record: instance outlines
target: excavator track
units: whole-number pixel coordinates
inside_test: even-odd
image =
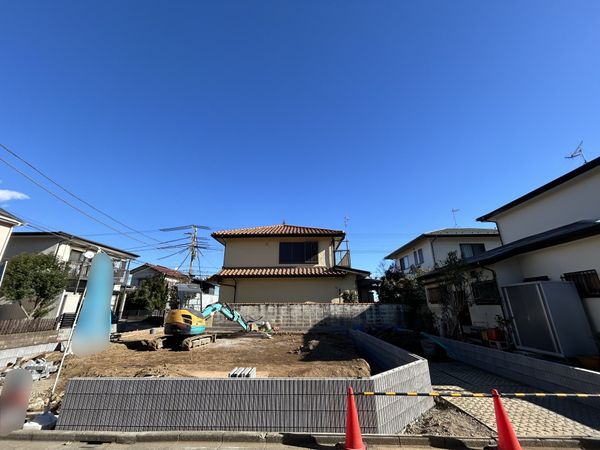
[[[181,343],[181,349],[189,351],[202,346],[207,345],[216,341],[216,335],[206,334],[200,334],[202,335],[191,336],[184,339]]]

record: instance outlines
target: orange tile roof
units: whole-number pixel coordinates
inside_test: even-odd
[[[340,230],[327,229],[321,228],[307,227],[283,224],[266,226],[225,230],[216,231],[210,235],[214,238],[249,237],[260,237],[264,236],[281,237],[321,236],[345,237],[345,233]]]
[[[249,277],[341,277],[345,276],[349,273],[341,269],[315,266],[308,267],[262,267],[224,268],[212,277],[238,278]]]

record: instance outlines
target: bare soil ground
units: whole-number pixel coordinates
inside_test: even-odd
[[[469,415],[464,413],[442,399],[436,400],[436,405],[404,430],[404,434],[461,437],[491,438],[495,436],[495,432],[479,422]]]
[[[161,334],[151,335],[148,330],[124,333],[118,343],[111,343],[106,350],[93,356],[81,357],[71,355],[67,357],[56,393],[61,397],[65,389],[67,380],[74,377],[180,377],[226,377],[234,367],[257,367],[257,377],[366,377],[371,375],[369,364],[359,356],[351,342],[344,335],[324,334],[276,334],[270,339],[261,336],[238,333],[219,335],[216,342],[190,351],[184,351],[165,348],[154,351],[146,351],[141,345],[141,340],[153,338]],[[55,375],[49,379],[35,382],[29,410],[38,410],[44,404],[40,399],[47,398]],[[60,360],[62,354],[57,352],[47,355],[47,360]]]

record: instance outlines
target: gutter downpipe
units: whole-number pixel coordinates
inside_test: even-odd
[[[501,299],[500,305],[502,314],[505,320],[507,319],[507,316],[504,305],[504,301],[503,294],[501,288],[498,283],[497,274],[497,273],[494,269],[481,265],[478,266],[481,268],[489,271],[492,273],[494,282],[495,282],[500,295],[500,301]]]
[[[434,236],[430,243],[432,253],[433,261],[433,267],[436,267],[437,263],[435,253],[434,247],[433,245],[438,236]]]

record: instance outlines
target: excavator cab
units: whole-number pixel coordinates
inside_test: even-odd
[[[191,308],[183,308],[169,311],[165,319],[164,333],[168,335],[193,336],[205,333],[206,329],[206,319],[202,317],[202,313]]]

